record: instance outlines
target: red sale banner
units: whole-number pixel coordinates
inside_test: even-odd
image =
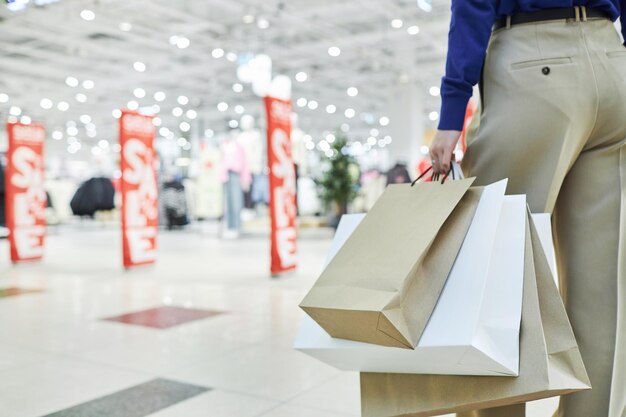
[[[6,220],[9,231],[9,235],[11,258],[13,262],[36,260],[42,258],[46,227],[45,212],[47,201],[44,185],[44,169],[43,152],[45,137],[45,130],[43,126],[38,124],[31,124],[7,123],[8,141],[7,166],[5,178],[6,200]]]
[[[129,111],[123,111],[119,120],[121,152],[121,165],[122,179],[121,183],[122,205],[123,262],[125,268],[152,263],[156,260],[156,240],[158,223],[157,184],[155,164],[156,160],[154,146],[155,128],[152,117]]]
[[[264,98],[267,115],[267,139],[270,191],[271,233],[271,271],[273,275],[295,269],[296,265],[297,246],[296,215],[296,176],[295,167],[292,156],[291,137],[291,102],[269,97]]]

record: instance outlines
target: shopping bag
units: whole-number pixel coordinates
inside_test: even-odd
[[[413,186],[406,184],[389,186],[326,268],[299,306],[333,337],[383,345],[414,349],[436,304],[471,222],[481,194],[481,188],[470,188],[474,178],[442,183],[420,183]]]
[[[524,196],[505,196],[506,180],[484,188],[475,214],[451,272],[432,315],[415,350],[383,346],[333,338],[309,317],[305,317],[294,344],[295,348],[342,370],[373,372],[416,373],[458,375],[517,375],[519,362],[519,333],[522,302],[526,201]],[[342,218],[333,241],[327,262],[333,257],[365,215],[347,215]]]
[[[504,378],[490,377],[425,375],[361,373],[361,393],[362,413],[363,417],[432,416],[502,406],[566,394],[590,388],[590,383],[561,299],[550,272],[549,266],[532,219],[527,216],[524,286],[519,377]]]

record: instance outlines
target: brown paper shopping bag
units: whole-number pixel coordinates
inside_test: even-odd
[[[413,187],[409,185],[390,185],[330,263],[299,306],[333,337],[384,345],[414,349],[417,344],[442,290],[471,222],[480,198],[481,188],[470,188],[474,179],[445,182],[445,184],[421,183]]]
[[[478,377],[361,373],[362,416],[367,417],[413,417],[432,416],[495,407],[562,395],[590,388],[590,383],[564,307],[553,279],[537,233],[530,219],[527,228],[524,289],[519,377]]]

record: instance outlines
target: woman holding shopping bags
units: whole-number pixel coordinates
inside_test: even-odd
[[[447,173],[464,121],[465,110],[475,84],[479,84],[481,103],[480,126],[469,138],[463,168],[467,176],[476,176],[478,186],[509,178],[508,194],[526,194],[532,211],[552,213],[562,295],[594,389],[561,398],[557,417],[626,417],[626,48],[612,22],[621,17],[622,31],[626,35],[626,0],[452,0],[452,17],[446,73],[442,83],[442,108],[439,129],[430,150],[434,173]],[[525,413],[524,404],[468,413],[464,416],[522,417]]]

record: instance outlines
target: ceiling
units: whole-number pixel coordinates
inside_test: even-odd
[[[42,7],[31,4],[22,11],[12,11],[0,4],[0,92],[9,96],[8,102],[0,104],[0,117],[5,120],[12,105],[21,108],[22,114],[46,124],[48,131],[61,130],[64,137],[54,142],[57,149],[66,149],[68,136],[74,136],[84,145],[78,155],[102,139],[115,140],[117,127],[112,111],[135,99],[141,108],[158,104],[163,125],[180,136],[179,124],[186,120],[191,126],[191,135],[199,135],[208,128],[218,132],[227,130],[229,120],[240,118],[241,107],[262,122],[262,102],[246,84],[242,92],[233,92],[238,63],[248,54],[266,54],[272,58],[274,74],[283,74],[293,78],[293,101],[302,97],[319,102],[318,109],[297,108],[300,127],[315,137],[349,122],[351,135],[369,133],[371,121],[387,115],[391,91],[403,84],[416,83],[423,94],[423,116],[427,127],[435,124],[427,116],[439,108],[439,97],[429,94],[430,87],[439,85],[445,59],[450,0],[436,1],[430,13],[420,9],[414,0],[268,0],[264,1],[250,0],[61,0]],[[198,117],[191,119],[171,115],[175,107],[195,110]],[[170,43],[172,35],[189,39],[179,47]],[[68,122],[77,124],[78,134],[66,133]],[[338,46],[342,53],[336,57],[329,56],[328,48]],[[309,76],[305,82],[295,81],[295,74],[302,71]],[[154,93],[158,91],[165,92],[166,100],[155,102]],[[348,119],[343,112],[348,108],[356,109],[356,117]],[[350,97],[346,92],[349,87],[358,87],[358,96]],[[137,87],[147,92],[143,99],[133,96]],[[77,78],[79,86],[67,86],[67,77]],[[221,102],[229,103],[228,111],[219,111],[216,105]],[[134,67],[136,62],[145,63],[145,71],[139,73]],[[179,95],[190,98],[185,106],[176,102]],[[333,115],[325,111],[330,103],[338,109]],[[402,19],[402,27],[391,27],[394,19]],[[411,26],[419,26],[419,34],[408,34]],[[59,102],[66,102],[70,109],[59,111]],[[85,120],[90,126],[90,137],[85,129]]]

